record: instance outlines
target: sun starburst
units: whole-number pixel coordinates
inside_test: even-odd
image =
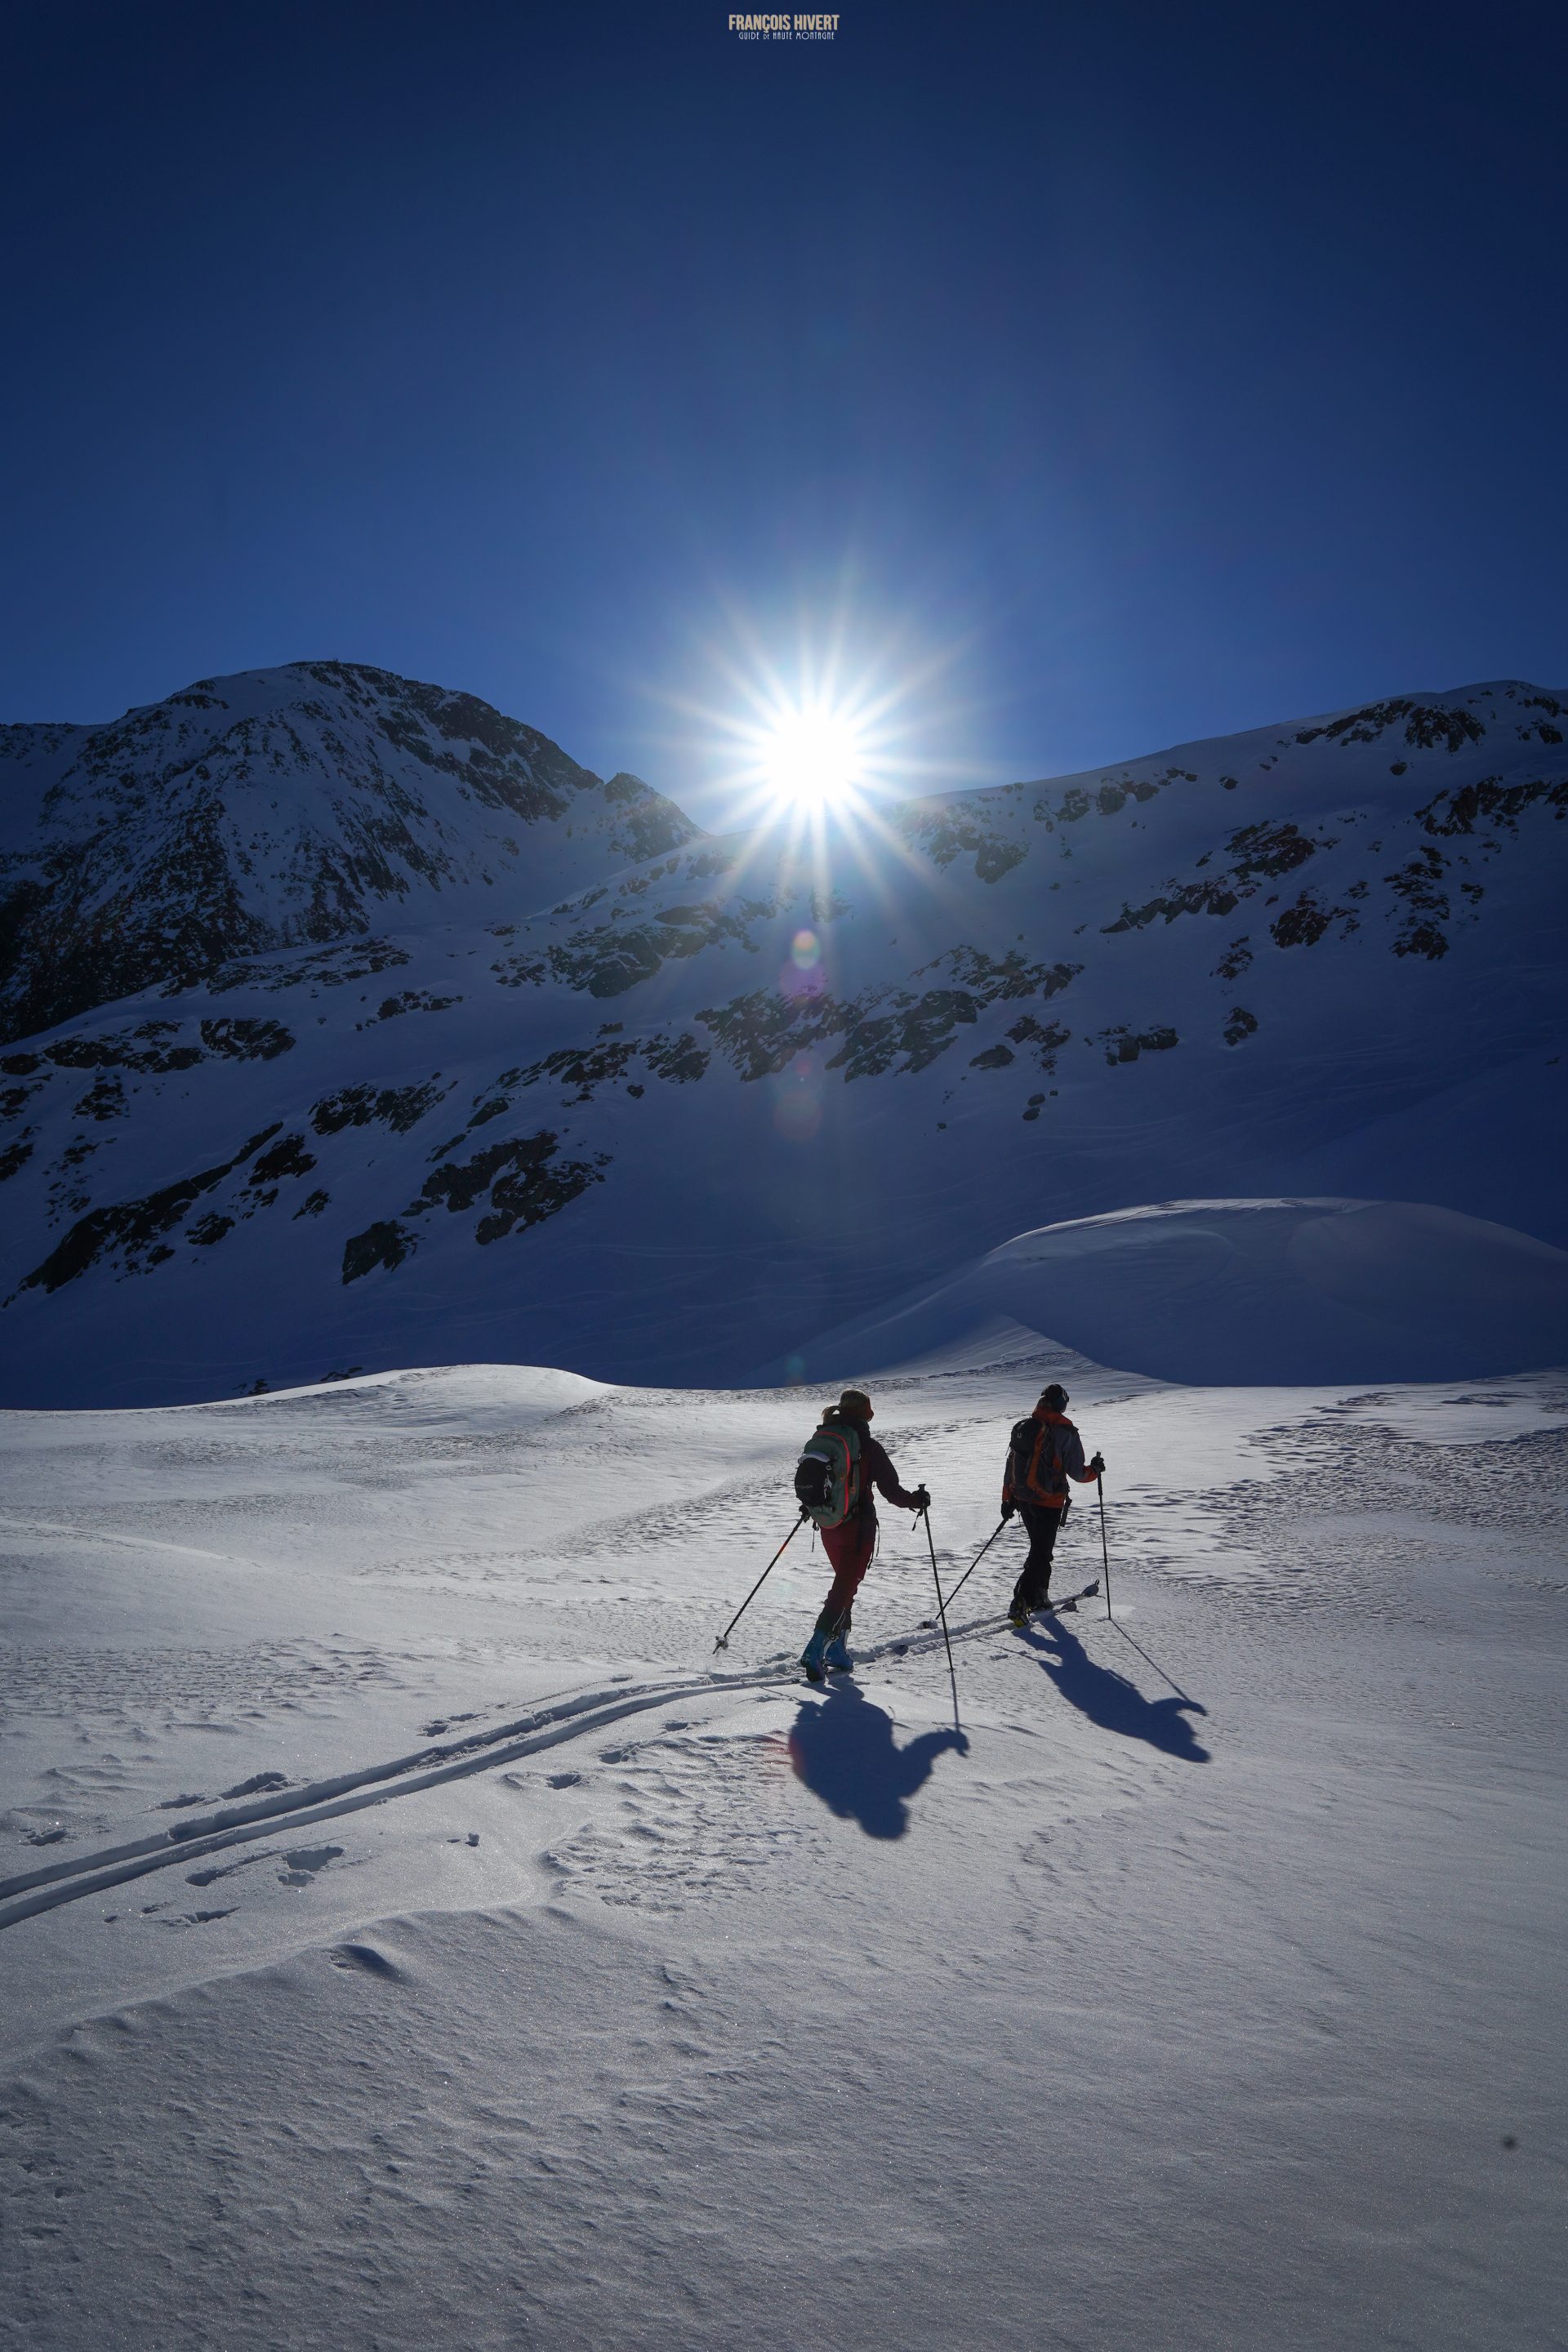
[[[864,756],[860,730],[854,718],[845,711],[821,705],[784,709],[759,729],[758,761],[769,787],[783,808],[807,811],[843,806],[862,781]]]

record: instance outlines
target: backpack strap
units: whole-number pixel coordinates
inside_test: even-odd
[[[847,1458],[845,1521],[858,1512],[861,1490],[861,1450],[858,1432],[852,1423],[842,1422],[836,1424],[833,1433],[844,1444]]]

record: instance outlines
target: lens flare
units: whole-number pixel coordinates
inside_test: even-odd
[[[791,1091],[781,1096],[774,1107],[774,1121],[776,1131],[786,1142],[807,1143],[816,1136],[822,1123],[823,1107],[818,1096],[802,1091]]]
[[[799,1054],[778,1080],[773,1103],[773,1119],[776,1131],[786,1142],[807,1143],[816,1135],[823,1118],[822,1079],[810,1054]]]
[[[802,928],[796,931],[792,941],[789,954],[781,970],[778,985],[781,993],[788,1002],[825,995],[827,986],[820,941],[816,931],[809,928]]]

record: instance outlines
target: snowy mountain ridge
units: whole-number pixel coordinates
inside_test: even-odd
[[[552,1360],[598,1378],[736,1381],[1034,1229],[1152,1202],[1320,1195],[1417,1202],[1568,1242],[1558,1168],[1568,1133],[1562,1049],[1568,698],[1517,681],[1410,698],[1167,751],[1083,776],[947,794],[836,824],[817,845],[784,827],[710,838],[633,778],[600,784],[541,737],[464,698],[339,665],[299,665],[196,688],[112,730],[35,730],[11,771],[34,795],[37,829],[12,823],[5,987],[14,1015],[76,995],[84,1008],[37,1025],[0,1058],[4,1392],[16,1402],[174,1400],[419,1360]],[[86,1011],[92,990],[131,972],[135,990]]]
[[[327,661],[204,681],[105,727],[5,727],[0,739],[0,1035],[17,1037],[145,988],[207,978],[226,958],[362,936],[394,911],[404,921],[451,916],[453,896],[506,889],[508,906],[544,907],[612,864],[634,862],[691,839],[696,830],[670,803],[626,773],[602,782],[542,735],[476,699],[358,665]]]

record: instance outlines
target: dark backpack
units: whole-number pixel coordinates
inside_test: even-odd
[[[820,1528],[839,1528],[858,1512],[860,1497],[860,1442],[858,1431],[851,1423],[836,1422],[820,1425],[805,1448],[795,1469],[795,1490],[804,1514]]]

